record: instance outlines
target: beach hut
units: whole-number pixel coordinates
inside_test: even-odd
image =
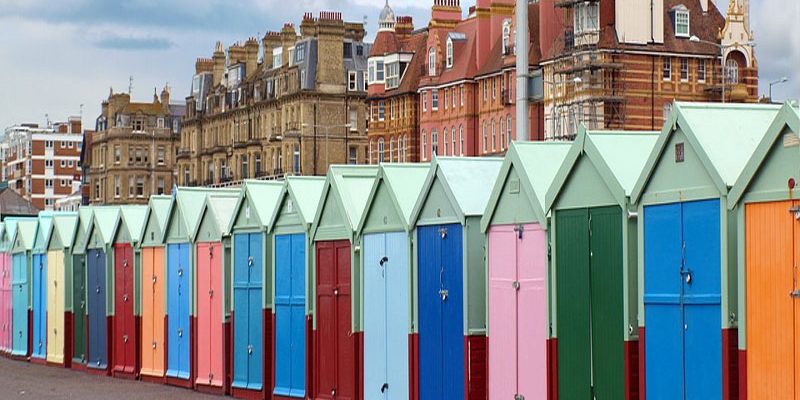
[[[46,357],[47,363],[63,366],[70,368],[72,359],[70,342],[72,334],[71,329],[72,309],[71,276],[72,261],[71,252],[75,230],[78,224],[78,213],[57,213],[53,216],[49,237],[45,239],[45,247],[47,251],[46,282],[47,291],[46,308],[46,318],[47,344]]]
[[[419,349],[418,354],[419,398],[442,398],[461,399],[486,397],[486,279],[484,237],[480,223],[503,161],[499,158],[469,158],[441,157],[434,160],[413,213],[411,221],[416,227],[417,259],[416,264]]]
[[[16,228],[12,237],[12,245],[11,249],[12,261],[12,357],[20,359],[27,359],[31,353],[31,327],[32,317],[30,308],[31,300],[30,281],[32,252],[38,226],[37,218],[21,218],[16,220]],[[6,223],[14,223],[10,219],[6,219]]]
[[[70,329],[72,333],[71,348],[70,352],[72,356],[71,369],[85,369],[87,360],[86,355],[87,324],[86,289],[86,247],[88,242],[93,213],[93,208],[89,206],[79,208],[77,225],[72,242],[71,254],[72,264],[70,281],[72,282],[71,291],[72,315],[71,319],[72,325]]]
[[[38,227],[32,252],[31,294],[32,298],[31,304],[32,318],[32,338],[31,361],[37,363],[45,363],[47,354],[47,340],[48,336],[47,329],[48,283],[47,239],[49,238],[53,222],[53,212],[40,212],[38,219]]]
[[[113,350],[112,362],[112,374],[117,377],[135,378],[139,369],[138,362],[139,356],[138,321],[135,303],[138,299],[135,295],[137,291],[135,287],[135,277],[139,275],[138,267],[140,263],[138,246],[144,227],[148,207],[143,205],[122,205],[120,209],[120,217],[118,225],[112,235],[113,261],[112,276],[110,280],[113,284],[111,319],[113,336],[111,342]]]
[[[284,182],[270,181],[245,181],[239,200],[235,207],[235,216],[228,231],[233,233],[232,310],[231,309],[232,341],[232,373],[231,393],[236,397],[256,397],[265,396],[272,387],[270,383],[273,375],[269,369],[272,365],[272,318],[267,318],[267,309],[271,309],[270,299],[271,275],[269,224],[277,207],[277,200],[284,186]]]
[[[796,269],[800,261],[800,204],[797,185],[800,174],[800,110],[796,104],[789,103],[782,108],[730,192],[728,209],[736,213],[738,253],[739,338],[740,399],[794,398],[798,395],[796,366],[800,360],[800,334],[796,330],[800,300],[800,272]]]
[[[312,290],[312,252],[309,231],[316,213],[325,180],[325,177],[287,177],[278,201],[278,209],[271,224],[269,234],[273,235],[272,243],[273,265],[272,271],[274,292],[272,317],[273,321],[274,353],[272,369],[275,373],[273,395],[275,399],[294,398],[305,398],[307,393],[311,393],[309,388],[310,380],[312,327],[309,315],[310,305],[307,299]]]
[[[547,194],[545,209],[551,213],[552,249],[554,314],[553,335],[556,339],[558,398],[635,398],[638,394],[638,361],[637,324],[638,286],[636,205],[630,201],[631,192],[658,138],[658,132],[588,132],[581,126],[576,140]]]
[[[311,232],[312,239],[315,247],[315,272],[314,337],[313,398],[340,398],[363,399],[363,338],[361,320],[361,309],[362,299],[360,242],[357,233],[358,224],[365,210],[369,194],[378,174],[378,166],[332,166],[329,170]]]
[[[87,345],[87,367],[89,372],[109,375],[112,362],[113,353],[111,348],[113,337],[112,331],[113,327],[109,311],[113,308],[113,299],[109,292],[109,287],[113,293],[113,268],[114,264],[113,245],[114,233],[119,225],[120,211],[119,206],[99,206],[94,208],[85,252],[86,258]]]
[[[230,302],[224,300],[230,298],[231,244],[229,231],[239,197],[239,193],[207,196],[195,235],[196,278],[194,284],[196,288],[196,337],[194,350],[197,370],[194,385],[196,390],[220,394],[228,392],[226,376],[228,360],[232,355],[228,350],[229,336],[229,312]]]
[[[11,280],[11,261],[9,236],[6,223],[0,223],[0,353],[5,354],[10,353],[11,347],[11,323],[12,319]]]
[[[729,192],[778,113],[779,106],[690,103],[676,103],[632,193],[630,202],[638,204],[639,270],[640,294],[639,317],[640,360],[644,361],[642,390],[647,398],[692,399],[721,399],[738,398],[737,333],[736,260],[737,256],[735,234],[738,224],[734,213],[727,211],[735,206]]]
[[[167,290],[166,345],[167,363],[166,380],[168,384],[191,388],[194,381],[195,363],[193,350],[195,337],[191,334],[194,330],[193,308],[195,257],[193,245],[206,197],[215,193],[226,194],[237,194],[238,190],[224,189],[178,188],[173,205],[167,218],[165,240],[167,251],[167,263],[166,286]]]
[[[547,398],[556,388],[549,383],[555,374],[551,362],[550,340],[549,281],[552,274],[549,261],[550,226],[545,204],[546,194],[571,147],[571,142],[538,143],[514,142],[510,147],[490,196],[481,221],[481,229],[486,235],[488,291],[487,305],[488,323],[488,398],[514,398],[519,395],[528,398]]]
[[[141,338],[140,379],[153,382],[160,383],[164,381],[166,357],[165,352],[165,297],[166,293],[165,284],[165,263],[164,230],[169,210],[173,203],[173,197],[165,195],[155,195],[150,197],[142,236],[139,241],[141,254],[141,267],[140,286],[141,300],[136,302],[140,306],[141,324]]]
[[[415,383],[409,365],[416,365],[414,358],[415,330],[412,298],[413,278],[412,272],[413,248],[413,227],[410,218],[430,168],[429,164],[382,164],[368,198],[366,208],[359,222],[357,236],[361,238],[361,260],[364,290],[362,319],[364,340],[364,398],[416,398]]]

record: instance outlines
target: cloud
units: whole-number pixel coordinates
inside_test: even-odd
[[[139,37],[127,36],[109,35],[94,42],[94,45],[102,49],[108,49],[128,51],[149,50],[165,50],[174,46],[174,43],[170,39],[159,37]]]
[[[800,18],[800,3],[796,0],[751,0],[751,28],[757,45],[756,50],[756,56],[759,62],[760,90],[762,94],[768,94],[769,88],[769,82],[777,80],[785,76],[790,79],[788,83],[775,86],[773,92],[773,98],[777,101],[781,101],[791,98],[800,98],[800,70],[795,66],[800,65],[800,36],[795,28],[796,21]]]

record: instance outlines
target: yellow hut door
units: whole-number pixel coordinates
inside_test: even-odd
[[[65,269],[63,252],[57,251],[50,251],[47,256],[47,328],[47,361],[53,363],[62,364],[64,361],[64,330],[65,292],[64,283]]]

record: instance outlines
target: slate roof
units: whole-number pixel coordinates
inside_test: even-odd
[[[33,204],[22,197],[6,185],[0,192],[0,213],[4,218],[7,216],[37,216],[40,210],[33,205]]]

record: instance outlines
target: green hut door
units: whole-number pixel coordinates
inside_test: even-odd
[[[599,208],[558,211],[556,215],[556,255],[559,397],[573,399],[595,399],[599,400],[624,398],[624,352],[622,278],[622,240],[621,209],[617,207],[597,207]]]

